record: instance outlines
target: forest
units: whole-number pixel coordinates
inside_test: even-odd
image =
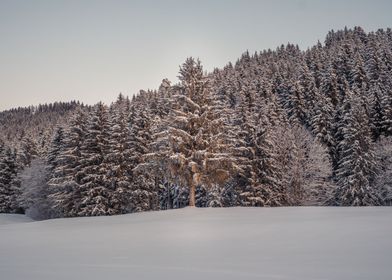
[[[360,27],[328,32],[324,42],[302,51],[294,44],[283,45],[273,50],[265,50],[251,54],[247,51],[235,62],[209,73],[203,70],[201,60],[190,57],[181,65],[176,84],[165,78],[157,90],[143,90],[129,97],[122,94],[110,105],[99,103],[92,106],[73,101],[20,108],[0,112],[0,213],[25,213],[35,219],[67,217],[111,215],[145,211],[179,208],[188,206],[205,207],[259,206],[264,207],[291,206],[392,206],[392,32],[390,28],[367,33]]]

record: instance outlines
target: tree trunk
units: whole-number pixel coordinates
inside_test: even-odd
[[[193,181],[193,179],[190,183],[190,187],[189,200],[189,206],[194,207],[195,207],[195,185]]]

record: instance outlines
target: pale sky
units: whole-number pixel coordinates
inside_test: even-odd
[[[189,56],[199,57],[206,70],[224,66],[227,62],[236,60],[246,50],[252,52],[270,48],[275,49],[278,45],[289,42],[297,44],[303,49],[315,44],[319,40],[323,42],[328,30],[361,25],[367,32],[392,26],[392,1],[372,0],[367,1],[355,0],[294,0],[290,1],[214,0],[155,0],[126,1],[120,0],[105,1],[101,0],[0,0],[0,110],[57,101],[79,100],[85,103],[92,104],[101,100],[108,104],[113,101],[120,92],[130,96],[142,89],[156,89],[165,76],[175,82],[180,64]]]

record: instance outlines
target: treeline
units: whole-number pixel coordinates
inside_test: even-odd
[[[91,108],[79,106],[65,122],[59,122],[51,132],[51,140],[41,154],[20,145],[17,153],[1,144],[0,175],[0,212],[27,211],[36,218],[106,215],[183,207],[189,205],[201,207],[325,205],[356,206],[392,204],[392,33],[390,29],[366,33],[359,27],[328,33],[324,46],[320,43],[304,52],[291,44],[251,55],[247,52],[236,62],[205,76],[200,61],[190,58],[180,67],[179,83],[173,85],[165,79],[157,91],[142,91],[130,99],[121,95],[110,107],[100,103]],[[15,124],[1,119],[0,123],[10,131]]]
[[[70,102],[58,102],[47,104],[42,104],[37,106],[21,107],[0,112],[0,140],[7,144],[8,147],[19,148],[22,142],[30,140],[34,141],[42,150],[38,149],[42,156],[45,156],[46,152],[45,150],[52,137],[54,127],[59,123],[63,122],[76,107],[86,107],[75,100]]]

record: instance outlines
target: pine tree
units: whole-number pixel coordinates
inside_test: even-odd
[[[232,128],[230,129],[234,143],[234,147],[231,152],[236,160],[236,165],[239,167],[238,174],[236,174],[237,180],[239,187],[248,188],[255,184],[255,178],[254,171],[252,167],[252,162],[254,159],[254,149],[253,149],[255,142],[254,136],[256,131],[256,122],[254,115],[256,110],[254,102],[254,99],[247,98],[245,94],[240,94],[238,106],[235,108]],[[242,200],[249,200],[246,196],[251,194],[251,192],[246,192],[241,194]],[[240,203],[249,204],[244,201]]]
[[[338,144],[340,148],[341,154],[336,174],[338,187],[335,191],[333,204],[345,206],[354,206],[379,205],[382,203],[379,195],[372,187],[373,182],[376,174],[376,162],[373,150],[373,146],[371,140],[371,134],[368,123],[369,122],[363,106],[363,102],[355,95],[350,95],[346,101],[348,108],[344,115],[340,124],[343,128],[343,140]]]
[[[63,147],[65,139],[63,138],[65,137],[64,133],[64,129],[62,126],[58,126],[55,130],[54,136],[53,136],[51,144],[49,148],[48,154],[46,160],[48,165],[49,171],[49,173],[51,173],[56,169],[58,161],[58,158]]]
[[[312,110],[315,106],[316,99],[319,95],[319,90],[316,86],[316,82],[314,77],[304,61],[299,68],[299,79],[303,92],[304,106],[303,110],[304,118],[302,121],[306,127],[311,127],[311,120],[313,116],[312,114]]]
[[[26,135],[22,140],[18,152],[18,162],[23,166],[29,166],[32,160],[38,156],[38,149],[37,144],[34,138],[30,135]]]
[[[131,208],[133,212],[152,210],[157,210],[159,206],[158,195],[159,184],[164,182],[160,176],[159,168],[153,169],[159,172],[152,175],[150,168],[145,169],[146,163],[146,157],[150,152],[152,141],[152,126],[153,124],[152,115],[142,107],[137,106],[133,106],[129,115],[128,120],[130,136],[130,143],[132,167],[132,181],[131,200],[132,198]]]
[[[7,147],[1,149],[3,150],[0,154],[0,213],[16,213],[23,212],[19,205],[18,201],[20,194],[19,182],[17,178],[17,174],[18,170],[16,160],[16,152],[11,150],[11,149]]]
[[[320,91],[321,97],[319,98],[325,98],[324,100],[332,105],[333,108],[336,108],[341,99],[341,94],[339,86],[338,78],[335,70],[332,64],[329,63],[326,68],[322,76],[320,86]]]
[[[81,148],[81,170],[75,175],[80,178],[80,186],[78,187],[80,192],[80,200],[77,205],[76,216],[88,216],[109,215],[117,213],[110,203],[110,199],[112,194],[111,183],[108,177],[109,168],[105,158],[109,151],[109,120],[108,109],[104,104],[98,103],[95,107],[88,120],[86,136]]]
[[[68,128],[65,131],[64,144],[60,149],[59,155],[52,160],[52,166],[57,166],[50,175],[50,179],[48,183],[50,190],[50,199],[53,203],[53,207],[60,216],[68,217],[77,216],[77,212],[81,198],[80,188],[81,180],[80,171],[82,167],[81,163],[82,159],[82,146],[85,140],[87,132],[87,118],[86,113],[82,110],[78,110],[71,118]],[[53,149],[58,149],[58,147],[53,147]]]
[[[178,89],[178,93],[173,96],[173,109],[170,114],[167,121],[168,125],[161,133],[156,134],[156,142],[161,143],[165,143],[166,149],[162,152],[155,154],[155,158],[166,159],[170,176],[169,180],[175,183],[178,182],[188,187],[190,192],[189,201],[189,206],[195,206],[195,194],[196,186],[203,184],[209,185],[224,182],[229,176],[228,170],[231,166],[230,158],[229,154],[223,152],[225,145],[222,141],[220,128],[221,121],[214,113],[212,109],[211,95],[208,88],[208,84],[203,75],[202,67],[200,61],[196,61],[192,58],[188,58],[180,69],[180,74],[179,78],[181,83]]]
[[[366,74],[364,67],[365,68],[362,57],[361,56],[358,52],[356,52],[350,64],[351,69],[349,74],[349,78],[348,80],[351,87],[351,88],[358,87],[358,88],[367,87],[368,80]]]
[[[284,98],[284,102],[288,115],[290,121],[294,124],[304,124],[307,122],[306,101],[304,95],[304,90],[301,84],[297,80],[290,85]]]
[[[251,203],[252,206],[278,206],[287,205],[287,199],[282,182],[282,175],[277,161],[277,157],[274,151],[274,146],[276,143],[270,133],[272,131],[270,122],[263,111],[258,115],[259,124],[256,129],[254,137],[254,146],[253,144],[254,157],[252,161],[253,171],[253,190],[254,194]]]
[[[127,115],[128,110],[126,100],[121,94],[119,96],[116,102],[111,108],[111,121],[109,141],[109,148],[103,161],[108,167],[108,187],[112,193],[111,194],[108,202],[113,211],[109,214],[120,214],[129,212],[130,204],[130,192],[132,176],[132,154],[129,141],[130,138],[128,126]]]
[[[377,140],[383,133],[383,127],[382,127],[384,115],[382,102],[381,101],[382,95],[382,91],[381,87],[377,81],[371,84],[367,94],[368,99],[367,102],[368,103],[370,123],[369,123],[372,133],[372,139]]]
[[[384,90],[382,91],[380,103],[381,103],[381,115],[382,113],[381,127],[382,133],[386,136],[392,136],[392,82],[387,83],[387,78],[384,75],[387,75],[385,72],[383,76],[385,77],[381,80],[384,88]],[[391,72],[389,72],[389,75],[391,75]]]
[[[117,105],[112,112],[112,124],[110,140],[110,150],[106,160],[110,170],[109,177],[111,181],[111,188],[113,192],[111,196],[111,205],[117,209],[121,213],[154,210],[158,208],[157,190],[155,188],[155,182],[151,173],[147,173],[140,167],[138,171],[138,166],[143,164],[144,155],[148,153],[151,140],[150,129],[150,122],[149,115],[144,112],[151,110],[147,107],[146,109],[147,96],[154,93],[141,91],[139,95],[129,105],[125,104],[121,105],[121,102],[117,101]]]
[[[330,149],[334,146],[333,127],[332,128],[333,123],[331,121],[334,114],[333,105],[322,95],[317,94],[316,97],[313,117],[311,121],[311,125],[313,133],[319,141],[325,145]]]
[[[3,141],[3,140],[0,139],[0,155],[3,155],[3,151],[4,152],[6,147]]]

